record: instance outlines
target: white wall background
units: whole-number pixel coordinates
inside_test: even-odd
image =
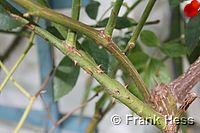
[[[37,50],[35,45],[33,47],[23,62],[14,74],[14,78],[23,86],[30,92],[36,92],[39,87],[39,73],[37,55]],[[136,132],[137,133],[150,132],[154,133],[156,132],[154,127],[134,126],[128,126],[124,123],[118,126],[113,126],[110,121],[110,117],[114,114],[118,114],[125,118],[125,115],[131,113],[129,109],[123,105],[117,104],[106,116],[100,124],[99,127],[99,133],[111,133],[109,132],[119,133],[123,132],[130,133]],[[159,19],[160,23],[156,25],[144,27],[153,30],[161,40],[165,40],[168,36],[170,27],[170,17],[169,6],[167,0],[158,0],[148,20],[155,20]],[[62,98],[63,99],[59,102],[60,110],[63,112],[69,112],[75,107],[80,104],[84,91],[86,77],[89,76],[82,72],[75,87],[72,92],[68,95]],[[27,106],[28,100],[22,95],[16,89],[11,82],[9,82],[3,92],[0,96],[0,104],[10,106],[19,107],[23,108]],[[16,60],[25,47],[26,39],[20,45],[16,51],[10,57],[5,63],[5,64],[10,70]],[[0,34],[0,52],[1,54],[12,40],[13,36]],[[146,4],[147,0],[144,0],[129,16],[138,20],[140,17]],[[98,19],[104,11],[109,7],[111,0],[99,0],[101,3]],[[95,24],[95,21],[89,19],[89,18],[82,7],[80,16],[81,16],[80,20],[85,23]],[[88,105],[84,114],[91,117],[93,113],[93,109],[96,99],[92,102]],[[14,126],[8,127],[8,125],[4,123],[5,124],[0,124],[0,132],[7,133],[11,132]],[[41,101],[38,99],[34,104],[33,108],[38,110],[42,110],[43,108]],[[63,55],[56,50],[57,63],[61,59]],[[5,77],[4,73],[0,72],[0,79],[1,83]],[[66,13],[64,14],[70,15],[70,10],[62,10],[61,12]],[[23,130],[27,133],[32,132],[38,133],[38,131],[32,130]],[[130,5],[136,0],[124,0]],[[121,9],[120,14],[123,14],[125,8]],[[119,34],[119,32],[115,30],[115,34]],[[105,15],[109,16],[110,12]],[[196,115],[194,112],[190,114]],[[199,104],[197,101],[195,104]],[[194,108],[195,106],[191,106]]]

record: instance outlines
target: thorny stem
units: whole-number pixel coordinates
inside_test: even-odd
[[[116,1],[116,2],[113,9],[107,25],[104,32],[105,32],[105,33],[108,37],[106,38],[110,38],[110,37],[112,34],[113,30],[115,26],[116,20],[115,20],[119,12],[119,10],[123,2],[124,1]],[[131,77],[133,77],[134,80],[135,78],[136,85],[139,89],[140,87],[140,92],[141,92],[143,96],[146,101],[147,102],[148,102],[149,94],[149,92],[145,84],[141,78],[137,71],[134,67],[128,67],[130,68],[129,70]],[[121,57],[121,60],[127,61],[123,63],[125,64],[123,65],[127,64],[127,68],[128,66],[132,66],[130,61],[127,58],[126,60],[126,56],[122,56],[124,55],[123,53],[118,55],[119,52],[114,52],[116,51],[120,51],[120,50],[117,46],[116,44],[112,43],[111,42],[109,47],[106,48],[112,53],[116,56],[114,57]]]
[[[136,28],[133,35],[130,40],[125,50],[125,52],[129,52],[127,51],[130,50],[135,47],[135,44],[142,29],[143,28],[146,21],[156,1],[157,0],[149,0],[149,1],[143,13],[137,26],[136,27]]]
[[[157,124],[155,125],[163,131],[166,127],[165,119],[164,118],[161,114],[157,112],[148,105],[144,103],[136,97],[129,92],[124,86],[114,79],[111,78],[102,71],[95,62],[94,62],[88,57],[86,53],[80,50],[73,49],[73,51],[70,51],[70,47],[64,42],[60,40],[51,34],[47,31],[37,26],[30,24],[26,25],[29,29],[34,31],[42,37],[49,41],[52,45],[56,46],[61,52],[71,58],[71,60],[78,62],[78,65],[83,68],[86,72],[94,77],[98,82],[104,86],[105,86],[105,90],[108,94],[117,99],[128,107],[140,116],[144,118],[150,118],[150,123]],[[24,19],[18,16],[14,15],[12,16],[16,18],[16,19],[24,23]],[[158,123],[155,122],[155,116],[160,118]]]
[[[33,1],[29,0],[13,0],[16,2],[23,7],[24,7],[31,12],[34,12],[35,10],[35,14],[33,15],[39,16],[52,21],[59,24],[71,29],[74,31],[76,31],[81,33],[96,41],[96,43],[104,47],[117,58],[120,63],[130,75],[135,82],[136,85],[139,89],[142,94],[146,99],[144,100],[148,101],[148,99],[150,96],[149,92],[144,82],[139,74],[136,69],[127,57],[127,56],[123,54],[123,53],[118,47],[118,46],[105,36],[105,34],[96,30],[91,27],[87,25],[72,19],[68,17],[53,11],[53,10],[40,6],[34,3]]]
[[[172,90],[173,94],[178,102],[180,103],[184,100],[187,95],[192,89],[200,79],[200,56],[189,68],[186,72],[173,81],[169,84],[169,88]]]
[[[124,61],[123,62],[126,69],[127,68],[126,72],[127,70],[130,76],[131,76],[139,90],[143,97],[146,103],[147,102],[148,104],[148,100],[150,96],[149,90],[147,88],[144,82],[141,77],[137,71],[135,67],[130,67],[134,65],[130,62],[130,61],[125,54],[121,54],[117,52],[115,52],[115,51],[120,51],[120,49],[113,43],[111,43],[109,47],[108,46],[109,51],[113,51],[114,51],[114,52],[113,52],[115,57],[119,57],[117,58]]]
[[[116,0],[115,4],[114,2],[114,7],[113,8],[107,24],[104,31],[106,33],[104,34],[111,37],[116,24],[116,20],[121,7],[123,3],[123,0]]]
[[[21,85],[17,83],[15,79],[11,76],[10,78],[13,82],[15,86],[19,89],[19,91],[23,94],[28,98],[29,98],[30,100],[31,96]],[[0,60],[0,65],[4,72],[5,72],[8,76],[9,72]]]
[[[124,13],[123,17],[127,17],[130,12],[143,0],[138,0],[134,3],[133,4],[132,6],[127,8],[126,12]]]
[[[72,0],[72,19],[77,20],[79,19],[80,10],[81,4],[81,0]],[[68,44],[72,47],[75,47],[76,43],[77,36],[75,32],[70,30],[69,28],[67,36],[67,40],[66,40]]]
[[[97,102],[96,102],[94,115],[93,116],[86,130],[86,133],[91,133],[97,128],[98,124],[101,120],[111,108],[112,106],[113,108],[115,101],[114,103],[112,99],[111,101],[112,105],[109,104],[103,111],[103,109],[108,99],[108,96],[105,92]],[[111,70],[108,74],[111,78],[115,78],[116,74],[117,71],[119,67],[118,68],[119,64],[117,63],[116,64],[115,63],[111,69]]]

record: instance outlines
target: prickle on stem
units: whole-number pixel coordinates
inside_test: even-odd
[[[100,73],[104,73],[105,72],[101,69],[101,65],[98,65],[97,68],[97,73],[102,74]]]

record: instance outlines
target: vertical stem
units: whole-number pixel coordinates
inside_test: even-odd
[[[156,1],[157,0],[149,0],[149,1],[142,15],[142,16],[139,21],[138,25],[137,25],[133,35],[130,40],[125,50],[126,53],[127,51],[132,49],[133,47],[134,49],[135,44],[142,29],[147,19],[148,18],[151,11]]]
[[[107,24],[105,28],[105,31],[104,31],[106,35],[111,36],[112,36],[112,34],[116,24],[116,20],[121,7],[123,3],[123,0],[116,0],[116,1],[113,8]]]
[[[180,38],[181,36],[181,19],[180,10],[180,6],[178,6],[172,9],[171,20],[171,29],[170,40],[173,39]],[[182,74],[183,70],[182,62],[182,58],[175,58],[173,59],[174,71],[174,78],[176,78],[180,75]]]
[[[80,11],[81,4],[81,0],[72,0],[72,19],[77,20],[79,19]],[[76,43],[77,36],[76,33],[77,32],[71,31],[69,28],[67,38],[67,42],[71,47],[75,47]]]

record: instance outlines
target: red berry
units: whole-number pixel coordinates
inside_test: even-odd
[[[192,7],[196,9],[199,9],[200,7],[200,2],[197,0],[193,0],[191,3]]]
[[[189,17],[193,17],[193,16],[197,15],[199,7],[200,7],[200,4],[197,0],[193,0],[191,3],[186,5],[184,9],[184,11],[185,15]]]

